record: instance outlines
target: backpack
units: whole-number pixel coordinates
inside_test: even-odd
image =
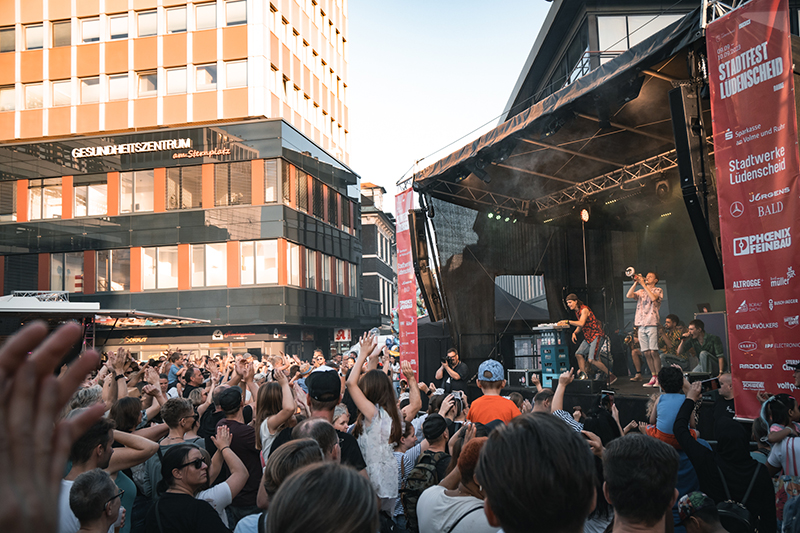
[[[762,464],[758,464],[755,469],[753,476],[745,494],[741,502],[737,502],[732,499],[724,476],[718,464],[716,465],[720,476],[727,500],[717,504],[720,522],[724,529],[730,533],[751,533],[755,531],[755,521],[750,512],[745,506]]]
[[[432,486],[436,485],[440,482],[436,468],[440,461],[451,458],[446,452],[435,452],[425,451],[420,456],[417,463],[408,476],[400,492],[402,504],[407,521],[409,529],[414,532],[418,531],[417,503],[422,492]]]

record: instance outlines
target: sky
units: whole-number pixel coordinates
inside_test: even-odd
[[[363,180],[384,186],[389,194],[383,208],[394,212],[395,184],[405,175],[413,172],[416,160],[424,158],[415,169],[420,170],[458,149],[495,126],[507,103],[551,3],[544,0],[500,0],[496,2],[469,0],[348,0],[348,103],[350,114],[350,166]]]

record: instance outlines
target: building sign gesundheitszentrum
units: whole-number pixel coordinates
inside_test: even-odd
[[[755,393],[766,390],[771,393],[794,388],[794,380],[789,366],[800,343],[800,308],[795,270],[800,262],[798,250],[798,163],[797,132],[788,5],[787,0],[754,0],[710,24],[706,33],[709,67],[715,162],[716,166],[731,366],[737,416],[749,418],[758,417],[761,409]]]

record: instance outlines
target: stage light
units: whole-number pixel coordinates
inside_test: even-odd
[[[489,214],[487,215],[489,219],[492,219],[494,216],[494,214],[490,212],[491,213],[487,213]]]
[[[666,217],[671,216],[672,213],[670,212],[665,213],[661,214],[661,218],[665,218]]]
[[[516,223],[517,221],[517,220],[515,217],[512,222],[512,223]]]
[[[583,222],[588,222],[590,213],[589,214],[589,210],[586,208],[582,208],[580,212],[580,217]]]
[[[510,218],[509,216],[506,216],[504,220],[504,222],[507,222],[505,223],[509,222]]]
[[[655,191],[657,198],[661,201],[666,201],[670,195],[671,190],[669,182],[666,180],[661,180],[656,183],[655,187]]]

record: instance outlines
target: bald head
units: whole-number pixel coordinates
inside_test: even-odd
[[[318,418],[309,418],[298,424],[292,431],[292,439],[309,438],[315,440],[323,451],[326,460],[339,461],[340,457],[339,439],[335,429],[331,423],[324,419]]]

